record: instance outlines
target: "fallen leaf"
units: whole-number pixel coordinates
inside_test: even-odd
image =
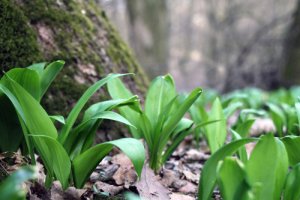
[[[165,200],[169,199],[168,193],[169,195],[170,191],[159,182],[159,177],[154,174],[153,170],[150,169],[148,165],[145,164],[142,171],[141,178],[135,185],[139,194],[142,199],[153,200]]]
[[[95,184],[96,188],[101,191],[106,192],[107,192],[111,195],[113,196],[118,194],[123,190],[123,186],[116,186],[112,185],[99,181],[98,180]]]
[[[137,179],[137,175],[134,169],[134,167],[132,163],[128,157],[125,154],[121,153],[113,157],[111,162],[114,164],[118,165],[119,167],[112,177],[115,181],[117,185],[124,185],[125,188],[128,188],[135,183]]]

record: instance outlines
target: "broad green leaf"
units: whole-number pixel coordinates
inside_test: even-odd
[[[94,113],[99,113],[103,111],[108,111],[119,107],[131,105],[136,103],[139,101],[138,96],[136,96],[136,95],[126,99],[118,99],[103,101],[92,105],[85,111],[83,119],[84,120],[91,117],[92,116],[96,114]]]
[[[115,78],[126,75],[124,74],[109,74],[108,76],[102,79],[95,83],[87,89],[78,101],[68,116],[66,120],[66,124],[63,127],[60,134],[59,135],[59,140],[63,145],[67,138],[69,133],[75,122],[80,112],[83,108],[84,106],[87,102],[92,96],[95,92],[109,81]]]
[[[252,116],[262,117],[266,117],[267,115],[266,111],[262,110],[252,109],[244,109],[240,112],[240,116],[242,121],[247,121],[251,116],[251,120],[253,118]]]
[[[283,138],[282,137],[282,142],[284,143],[286,150],[288,154],[289,160],[289,162],[291,166],[295,165],[300,162],[300,153],[299,155],[300,149],[300,137],[298,136],[287,136]]]
[[[241,102],[235,102],[231,103],[223,110],[225,118],[226,119],[227,119],[237,110],[243,107],[243,103]]]
[[[40,89],[39,84],[40,86],[40,79],[37,72],[34,72],[36,71],[25,68],[14,68],[6,73],[5,76],[2,77],[1,82],[1,83],[7,87],[9,87],[8,85],[10,81],[9,79],[11,79],[13,80],[20,85],[30,94],[37,100],[39,99]]]
[[[236,152],[240,147],[248,143],[257,141],[259,139],[253,138],[248,138],[246,139],[242,139],[234,141],[222,147],[218,150],[206,161],[201,173],[200,180],[200,182],[198,192],[198,199],[201,200],[209,200],[211,199],[211,195],[215,186],[216,182],[217,174],[217,168],[219,161],[223,160],[225,157],[230,156]]]
[[[34,143],[35,143],[38,148],[37,149],[46,167],[48,173],[49,172],[53,171],[53,172],[55,176],[61,183],[63,188],[65,189],[69,186],[68,182],[71,170],[71,163],[68,155],[63,146],[56,140],[50,137],[43,135],[32,135]]]
[[[275,104],[271,103],[267,103],[267,107],[268,106],[270,110],[270,114],[275,126],[278,133],[281,138],[283,135],[283,127],[287,124],[286,119],[286,117],[283,111],[280,107]]]
[[[63,116],[59,115],[51,115],[53,116],[48,116],[52,119],[53,123],[55,121],[62,123],[60,124],[65,124],[65,120]]]
[[[99,113],[96,113],[92,116],[91,117],[86,119],[77,126],[77,127],[81,127],[88,123],[89,122],[98,119],[107,119],[115,121],[126,124],[126,125],[131,126],[134,128],[135,128],[135,126],[131,124],[128,120],[121,115],[117,113],[110,111],[103,111]]]
[[[50,85],[56,77],[63,67],[65,63],[64,61],[60,60],[53,62],[47,65],[43,72],[41,76],[41,83],[40,88],[41,86],[40,95],[40,99],[43,97]]]
[[[295,102],[296,114],[297,112],[298,125],[300,125],[300,101],[299,97],[296,103]]]
[[[169,139],[172,132],[176,127],[176,126],[190,107],[194,102],[201,94],[202,93],[202,89],[198,88],[195,88],[190,94],[180,105],[175,111],[174,113],[171,113],[171,116],[169,116],[167,121],[165,123],[161,132],[160,142],[158,152],[162,152],[163,149],[167,143]]]
[[[0,84],[0,90],[7,95],[8,98],[10,99],[18,113],[21,117],[25,124],[31,134],[39,134],[39,135],[43,134],[50,137],[55,138],[57,137],[57,132],[55,127],[46,112],[38,102],[25,90],[16,82],[8,77],[7,86],[6,88],[3,84]]]
[[[176,127],[173,132],[172,135],[172,136],[176,136],[179,133],[183,131],[192,127],[193,123],[193,121],[187,118],[182,118],[176,126]]]
[[[235,129],[236,132],[240,134],[239,135],[243,138],[246,138],[249,134],[250,130],[252,126],[255,121],[255,119],[247,119],[246,121],[240,122],[238,123],[236,128]]]
[[[286,131],[289,135],[298,133],[298,127],[296,125],[298,121],[297,116],[297,114],[295,108],[287,104],[283,103],[282,102],[281,107],[283,110],[286,117]]]
[[[44,69],[47,64],[47,62],[42,62],[40,63],[35,63],[27,67],[29,69],[36,71],[39,75],[41,77],[43,73]]]
[[[133,96],[133,95],[125,86],[120,79],[116,78],[111,80],[107,83],[107,87],[110,95],[113,99],[120,99],[129,98]],[[121,115],[122,115],[131,122],[134,126],[139,127],[138,125],[140,118],[140,114],[130,107],[126,106],[123,107],[117,109],[119,110],[119,111]],[[131,133],[134,138],[140,138],[142,137],[142,133],[141,130],[137,129],[134,129],[129,127]],[[140,107],[139,103],[137,103],[137,107]]]
[[[252,153],[246,165],[247,179],[250,185],[253,186],[258,183],[262,185],[261,189],[257,198],[262,200],[269,199],[280,199],[281,194],[284,184],[285,180],[288,170],[288,157],[286,151],[282,142],[274,138],[273,134],[267,134],[269,135],[262,136],[260,140],[257,144]]]
[[[205,127],[205,136],[207,139],[210,149],[212,153],[216,152],[224,143],[226,138],[227,133],[226,126],[226,120],[221,119],[225,119],[221,103],[219,99],[217,97],[213,103],[212,108],[209,114],[208,121],[217,120],[222,120],[218,122],[209,125]]]
[[[299,163],[293,167],[293,168],[289,173],[286,180],[283,198],[285,200],[293,200],[300,199],[300,186],[299,188],[300,182],[300,163]]]
[[[76,187],[82,187],[87,179],[99,163],[112,149],[115,146],[122,150],[131,160],[139,177],[141,173],[145,159],[145,151],[142,143],[138,140],[130,138],[124,138],[122,139],[116,140],[96,145],[75,158],[72,165],[74,182]]]
[[[95,115],[90,118],[86,119],[82,122],[75,128],[74,128],[68,136],[64,144],[64,146],[68,153],[73,155],[72,157],[83,150],[84,146],[88,145],[87,149],[88,148],[92,146],[96,132],[97,129],[100,124],[100,120],[105,119],[107,119],[123,123],[129,126],[133,126],[134,127],[129,121],[122,116],[117,113],[110,111],[102,111],[102,112],[94,114]]]
[[[151,154],[153,147],[153,140],[154,142],[153,133],[153,126],[152,128],[151,123],[147,116],[143,113],[141,113],[140,116],[140,120],[138,124],[139,126],[139,130],[140,130],[144,133],[142,134],[145,139],[147,143],[148,148],[150,153]]]
[[[23,138],[22,131],[17,114],[14,107],[8,98],[3,94],[1,95],[0,96],[0,130],[0,152],[9,151],[13,151],[13,152],[17,151],[20,145]]]
[[[183,118],[179,123],[176,128],[172,134],[172,138],[170,138],[171,142],[171,144],[167,146],[165,151],[162,156],[162,163],[165,163],[167,160],[179,145],[184,139],[191,131],[192,125],[193,127],[193,122],[190,120]]]
[[[235,158],[231,157],[226,157],[228,158],[225,158],[223,162],[222,162],[217,170],[218,178],[218,183],[222,197],[223,199],[230,200],[237,200],[244,199],[250,187],[246,182],[245,179],[245,171],[243,163],[241,162]]]
[[[26,195],[26,190],[25,192],[23,187],[22,189],[22,184],[26,181],[32,179],[36,179],[38,176],[38,172],[36,168],[31,166],[26,166],[19,169],[12,174],[2,182],[1,181],[0,188],[0,195],[1,193],[0,199],[5,200],[20,200],[25,199]]]
[[[248,159],[248,158],[245,146],[244,146],[240,147],[240,148],[237,153],[240,160],[245,164],[247,163]],[[241,135],[237,132],[231,129],[230,130],[232,134],[233,141],[242,139]]]
[[[159,115],[163,112],[164,109],[169,103],[176,95],[176,92],[174,83],[173,78],[169,75],[165,75],[167,76],[159,76],[153,80],[149,88],[146,96],[145,105],[145,113],[150,120],[152,127],[156,126]]]

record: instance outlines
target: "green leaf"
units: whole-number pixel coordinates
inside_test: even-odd
[[[76,128],[74,128],[68,136],[64,144],[64,146],[67,151],[71,157],[72,158],[79,153],[91,147],[93,143],[97,128],[98,128],[102,119],[107,119],[123,123],[129,126],[133,126],[134,127],[129,121],[117,113],[110,111],[103,111],[99,113],[95,113],[94,115],[89,118],[84,119],[84,121],[79,124]]]
[[[41,82],[40,99],[43,97],[50,85],[56,77],[63,67],[65,63],[64,61],[60,60],[53,62],[47,65],[43,72],[41,76]]]
[[[39,84],[40,86],[40,79],[37,72],[34,72],[36,71],[25,68],[14,68],[6,73],[5,76],[2,77],[1,82],[4,86],[9,87],[8,85],[10,81],[9,79],[11,79],[18,83],[20,85],[30,94],[37,100],[39,99],[40,89]]]
[[[274,138],[273,134],[269,134],[262,137],[252,152],[250,158],[247,163],[246,168],[247,175],[249,184],[253,186],[257,184],[263,185],[262,186],[257,199],[280,199],[281,194],[284,184],[285,180],[288,170],[288,157],[285,149],[283,143],[279,140]]]
[[[237,153],[238,155],[238,156],[243,163],[246,164],[248,160],[248,158],[245,146],[244,146],[240,147],[240,148]],[[242,139],[241,135],[235,131],[231,129],[230,130],[232,134],[233,141],[237,140]]]
[[[227,157],[223,161],[218,169],[218,173],[217,171],[218,177],[218,183],[222,197],[223,199],[230,200],[237,200],[244,199],[247,194],[247,193],[250,188],[250,186],[246,183],[245,178],[246,175],[245,170],[243,163],[236,159],[237,158]]]
[[[70,176],[71,168],[71,163],[68,155],[63,146],[56,140],[50,137],[43,135],[32,135],[34,143],[40,148],[37,148],[37,149],[46,167],[47,171],[48,172],[52,173],[52,170],[55,176],[61,183],[63,188],[65,189],[69,186],[68,181]]]
[[[102,79],[95,83],[87,89],[78,101],[68,116],[66,120],[66,124],[63,127],[59,136],[59,140],[63,145],[67,138],[69,133],[75,122],[80,112],[83,108],[84,106],[87,102],[92,96],[95,92],[109,81],[115,78],[126,75],[124,74],[109,74],[108,76]]]
[[[246,138],[249,134],[250,130],[252,126],[255,121],[255,119],[246,119],[248,120],[238,123],[236,128],[235,130],[242,138]]]
[[[16,171],[3,181],[0,185],[0,192],[1,196],[0,199],[6,200],[18,200],[25,199],[26,195],[26,190],[25,192],[23,187],[22,189],[22,184],[26,181],[32,179],[36,179],[38,176],[38,172],[36,168],[31,166],[25,166]]]
[[[219,99],[217,97],[213,103],[212,108],[209,114],[208,121],[217,120],[221,120],[221,121],[211,124],[205,127],[205,136],[207,139],[210,149],[212,153],[216,152],[224,143],[226,138],[227,133],[226,126],[226,120],[222,120],[220,119],[225,119],[221,103]]]
[[[145,151],[142,143],[138,140],[130,138],[124,138],[122,139],[116,140],[96,145],[75,158],[73,161],[73,175],[75,186],[79,188],[83,186],[86,180],[90,175],[96,167],[101,160],[112,150],[113,146],[120,148],[131,160],[139,177],[141,173],[145,159]]]
[[[227,119],[237,110],[243,107],[243,103],[241,102],[234,102],[232,103],[231,103],[223,110],[225,118]]]
[[[300,100],[298,96],[298,99],[296,103],[295,104],[296,112],[297,114],[298,124],[300,127]]]
[[[116,108],[125,106],[132,105],[138,102],[139,101],[138,96],[134,95],[136,96],[131,96],[130,98],[124,99],[119,99],[109,100],[101,102],[96,103],[92,105],[85,111],[84,115],[83,120],[85,120],[88,118],[92,118],[90,117],[96,114],[94,113],[99,113],[103,111],[108,111]]]
[[[129,98],[133,96],[133,95],[125,86],[120,79],[116,78],[111,80],[107,83],[107,87],[110,95],[113,99],[120,99]],[[136,107],[138,108],[134,109],[132,107],[126,106],[118,108],[120,114],[130,121],[134,126],[139,127],[138,125],[140,118],[140,113],[136,111],[139,107],[140,111],[140,105],[137,101],[135,108]],[[141,130],[137,129],[132,129],[134,128],[129,127],[131,133],[134,138],[141,138],[142,134]]]
[[[255,116],[262,117],[266,117],[267,115],[266,111],[262,110],[250,109],[243,109],[240,114],[240,117],[242,121],[247,121],[250,117]]]
[[[167,76],[159,76],[153,80],[149,88],[146,96],[145,105],[145,113],[150,121],[152,125],[153,129],[156,126],[159,115],[163,112],[164,109],[169,103],[176,95],[176,92],[174,83],[173,78],[169,75],[165,75]]]
[[[299,155],[300,149],[300,137],[298,136],[287,136],[283,138],[282,137],[282,142],[284,143],[286,150],[288,154],[289,162],[291,166],[295,165],[300,162],[300,153]]]
[[[283,198],[285,200],[293,200],[300,199],[300,186],[299,188],[300,182],[300,163],[299,163],[293,167],[293,168],[289,173],[287,177]]]
[[[53,116],[49,116],[52,120],[53,121],[57,121],[61,123],[61,124],[65,124],[65,120],[63,116],[59,115],[51,115]]]
[[[200,178],[200,182],[198,191],[198,199],[201,200],[209,200],[211,199],[211,195],[215,186],[217,175],[217,168],[219,161],[224,159],[225,157],[230,156],[234,153],[242,146],[248,143],[257,141],[259,139],[253,138],[248,138],[246,139],[242,139],[234,141],[222,147],[213,154],[212,155],[206,162],[202,170]]]
[[[161,132],[161,135],[159,139],[159,145],[158,152],[162,152],[163,149],[167,143],[169,139],[172,132],[176,127],[176,126],[190,107],[194,102],[200,95],[202,93],[202,89],[198,88],[195,88],[190,94],[180,105],[175,111],[174,113],[171,113],[171,115],[165,123]],[[159,138],[155,138],[156,140]]]
[[[271,103],[267,103],[266,105],[268,106],[270,110],[270,114],[275,126],[278,133],[281,138],[283,135],[283,127],[287,124],[286,117],[283,111],[280,107],[275,104]]]
[[[0,129],[0,152],[9,151],[17,151],[20,145],[22,140],[24,139],[22,133],[22,129],[21,129],[18,117],[14,107],[8,98],[4,95],[0,95]]]
[[[57,133],[56,129],[51,120],[46,112],[38,102],[25,90],[16,82],[12,79],[8,79],[6,88],[3,84],[0,84],[0,90],[7,95],[7,96],[13,104],[18,113],[26,125],[31,134],[44,134],[50,137],[55,138],[57,137]]]

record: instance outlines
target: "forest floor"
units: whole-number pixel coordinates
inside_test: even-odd
[[[131,161],[125,155],[116,149],[103,159],[91,176],[89,180],[85,185],[83,189],[77,189],[71,186],[67,190],[63,191],[59,182],[55,181],[50,189],[46,189],[43,185],[45,178],[44,168],[42,164],[38,162],[39,174],[38,181],[25,183],[28,191],[27,199],[34,200],[48,200],[95,199],[124,199],[124,192],[131,192],[137,194],[143,199],[165,200],[169,199],[174,200],[191,200],[196,199],[201,170],[206,160],[210,158],[209,149],[203,140],[197,148],[191,135],[184,140],[172,155],[158,174],[156,174],[145,164],[139,181]],[[19,154],[0,154],[0,165],[6,165],[7,172],[11,172],[15,170],[27,160]],[[270,120],[262,119],[258,119],[253,126],[251,130],[251,135],[256,136],[263,132],[268,132],[273,130],[274,126]],[[217,189],[214,193],[214,199],[221,199]],[[250,145],[246,147],[248,152],[254,147]]]

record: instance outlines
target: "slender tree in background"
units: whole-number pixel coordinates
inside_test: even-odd
[[[284,55],[283,75],[283,82],[287,85],[300,84],[299,73],[300,75],[300,25],[299,27],[300,21],[300,0],[298,0],[296,9],[295,10],[293,17],[293,21],[291,24],[286,36]]]
[[[149,76],[152,77],[163,74],[167,73],[168,47],[168,29],[167,8],[166,1],[158,0],[126,0],[130,26],[129,35],[130,44],[134,49],[137,57],[143,64],[143,66]]]

